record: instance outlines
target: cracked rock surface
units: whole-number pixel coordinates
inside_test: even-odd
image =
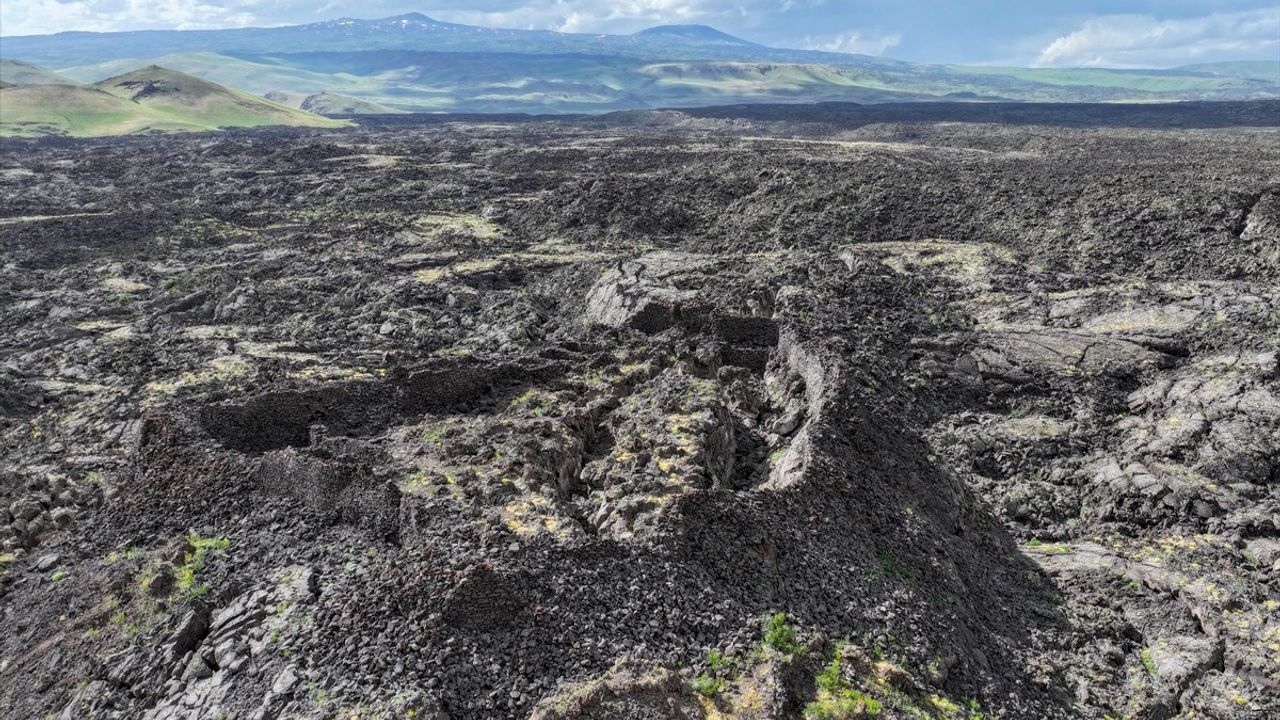
[[[579,120],[385,120],[355,129],[0,143],[0,625],[0,716],[42,718],[543,718],[1105,718],[1261,720],[1280,716],[1280,146],[1271,127],[1166,128],[1124,126],[1124,108],[1099,108],[1099,127],[1055,127],[1011,107],[1008,125],[936,122],[866,124],[831,107],[635,113]]]

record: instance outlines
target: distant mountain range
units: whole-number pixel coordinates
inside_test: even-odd
[[[321,127],[339,127],[344,123],[233,90],[199,78],[156,66],[149,66],[90,85],[80,85],[42,69],[38,73],[0,60],[0,71],[5,86],[0,88],[0,135],[13,136],[65,135],[74,136],[118,135],[154,131],[168,132],[214,130],[231,127],[278,125]],[[27,79],[38,78],[46,82],[39,84],[9,83],[7,78],[17,75],[19,68],[27,73]]]
[[[60,67],[150,55],[206,51],[233,55],[308,52],[347,52],[381,50],[617,55],[653,59],[746,59],[777,62],[849,61],[863,56],[767,48],[705,26],[659,26],[631,35],[608,35],[481,27],[442,22],[416,12],[377,20],[342,19],[295,26],[197,31],[162,30],[107,33],[68,32],[51,35],[4,37],[0,54],[48,66]]]
[[[376,20],[343,19],[297,26],[204,31],[74,32],[43,36],[7,37],[0,41],[1,56],[51,68],[74,80],[90,83],[152,62],[254,94],[276,93],[282,97],[326,96],[316,106],[330,109],[495,112],[593,112],[651,107],[681,107],[758,102],[969,100],[1078,101],[1162,101],[1280,97],[1280,63],[1224,63],[1165,70],[1043,69],[926,65],[864,55],[766,47],[705,26],[660,26],[629,35],[582,34],[480,27],[441,22],[417,13]]]

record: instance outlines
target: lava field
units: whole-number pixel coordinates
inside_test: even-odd
[[[7,140],[0,151],[0,713],[15,718],[731,719],[827,718],[1261,720],[1280,715],[1280,102],[1069,109],[1034,106],[724,108],[583,118],[385,117],[348,129],[276,129],[96,140]]]

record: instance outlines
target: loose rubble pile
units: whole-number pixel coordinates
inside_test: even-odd
[[[0,147],[0,302],[6,319],[0,349],[0,715],[37,718],[827,718],[1271,718],[1280,713],[1280,161],[1274,128],[1124,129],[1122,107],[1099,129],[1007,124],[858,124],[834,112],[739,108],[734,118],[659,112],[589,120],[397,123],[340,131],[297,130],[100,141],[8,142]]]

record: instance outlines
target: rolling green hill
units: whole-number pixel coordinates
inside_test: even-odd
[[[61,84],[72,85],[77,84],[76,81],[52,71],[29,63],[10,59],[0,59],[0,82],[12,86]]]
[[[917,66],[913,69],[754,62],[697,61],[647,62],[624,56],[484,53],[430,53],[391,50],[356,52],[293,53],[253,56],[188,53],[165,56],[156,63],[258,95],[274,91],[305,97],[325,93],[401,111],[462,112],[594,112],[626,109],[768,102],[852,101],[865,103],[941,99],[1014,99],[1032,101],[1148,102],[1181,99],[1219,99],[1269,96],[1263,81],[1204,73],[1140,72]],[[62,70],[67,76],[89,83],[142,60],[126,60]]]
[[[0,135],[13,136],[66,135],[71,136],[123,135],[146,132],[178,132],[267,125],[338,127],[345,123],[283,106],[180,73],[153,66],[105,80],[92,86],[64,85],[27,85],[0,89]]]
[[[1280,61],[1245,61],[1239,62],[1209,63],[1188,65],[1177,68],[1177,71],[1203,73],[1222,76],[1264,81],[1276,85],[1280,85]]]
[[[187,131],[210,129],[204,126],[157,114],[140,105],[92,87],[65,85],[30,85],[0,89],[0,135],[9,136],[67,135],[78,136],[122,135],[148,131]]]
[[[1241,69],[1234,73],[1210,72],[1201,68],[1210,66],[1192,66],[1175,70],[1124,70],[1089,68],[1073,68],[1065,69],[993,67],[955,67],[956,73],[1011,78],[1057,87],[1085,87],[1108,88],[1147,93],[1187,93],[1224,91],[1243,87],[1241,81],[1264,81],[1268,76],[1259,68]],[[1264,66],[1268,63],[1221,63],[1220,67],[1229,71],[1234,65],[1253,66]],[[1280,85],[1280,78],[1273,75],[1276,84]]]
[[[156,113],[215,128],[269,125],[289,125],[337,127],[340,123],[282,105],[187,74],[152,65],[98,82],[94,87],[110,94],[139,104]]]

